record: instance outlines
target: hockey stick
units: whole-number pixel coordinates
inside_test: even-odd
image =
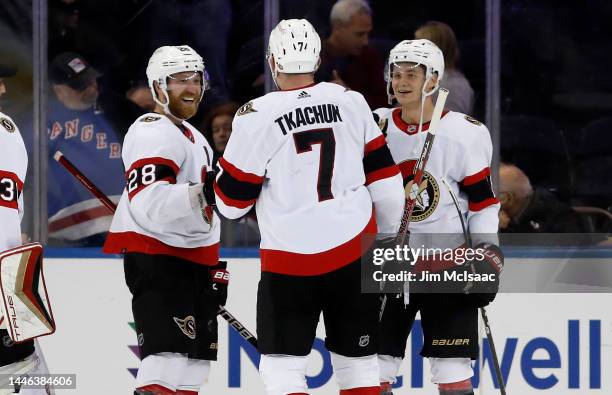
[[[422,181],[425,167],[427,163],[430,154],[437,130],[439,121],[440,121],[446,100],[449,93],[447,89],[440,87],[438,97],[435,104],[427,135],[419,158],[413,171],[414,176],[412,185],[420,185]],[[404,244],[412,214],[416,204],[416,198],[419,196],[414,196],[409,192],[406,201],[399,229],[395,239],[396,244],[401,246]],[[379,314],[379,320],[381,322],[387,300],[386,293],[383,297]],[[383,284],[380,288],[384,288]]]
[[[505,385],[500,367],[499,361],[494,342],[490,324],[487,316],[486,309],[483,307],[479,309],[485,327],[485,331],[493,358],[495,372],[500,389],[501,395],[506,395]],[[458,212],[465,240],[467,247],[471,247],[471,239],[466,226],[465,221],[460,209],[457,198],[447,181],[443,178],[442,181],[447,188],[455,206]]]
[[[98,188],[75,166],[59,151],[56,151],[53,158],[70,173],[87,189],[97,198],[114,214],[116,210],[116,205]],[[246,340],[257,349],[257,340],[255,336],[228,311],[221,305],[219,305],[218,315],[222,316],[228,323],[232,327]]]

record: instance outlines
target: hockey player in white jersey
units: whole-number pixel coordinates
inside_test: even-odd
[[[421,185],[412,186],[413,170],[422,150],[434,107],[431,96],[437,90],[444,73],[444,60],[441,50],[429,40],[403,40],[390,51],[386,72],[389,100],[396,99],[401,107],[376,109],[374,116],[386,137],[387,143],[395,161],[400,167],[407,191],[413,190],[417,195],[417,203],[409,227],[411,247],[420,247],[426,240],[437,245],[424,245],[428,247],[457,248],[465,244],[460,215],[453,202],[450,190],[457,196],[461,213],[478,248],[484,248],[489,259],[451,268],[451,270],[473,270],[499,274],[504,259],[496,243],[499,203],[493,193],[490,181],[490,166],[492,147],[489,131],[482,123],[466,115],[450,111],[443,111]],[[379,359],[381,378],[381,394],[390,395],[406,348],[406,341],[416,314],[420,310],[425,340],[421,355],[429,358],[433,382],[437,384],[441,395],[456,395],[473,394],[470,378],[473,374],[471,362],[478,354],[477,308],[487,305],[495,296],[498,287],[498,283],[488,286],[478,284],[472,288],[470,294],[444,294],[410,293],[407,306],[404,298],[389,297],[382,317]],[[440,339],[462,339],[461,345],[440,341]],[[430,234],[447,234],[436,238]]]
[[[104,247],[106,253],[123,253],[126,282],[133,296],[132,306],[142,362],[136,380],[136,394],[158,395],[175,394],[196,394],[209,375],[210,360],[217,360],[217,313],[219,304],[225,305],[228,276],[223,263],[219,263],[220,220],[205,201],[203,190],[205,178],[212,167],[213,151],[201,133],[186,121],[195,114],[209,83],[202,58],[189,46],[161,46],[151,56],[147,69],[147,76],[156,104],[155,112],[141,116],[131,126],[124,140],[122,156],[126,172],[126,187],[121,198]]]
[[[4,256],[11,253],[7,251],[22,246],[21,222],[24,212],[24,202],[23,191],[28,163],[28,155],[19,129],[9,116],[0,111],[0,145],[1,149],[0,162],[0,255]],[[51,388],[22,388],[18,385],[12,385],[20,376],[49,373],[44,359],[37,343],[32,339],[17,343],[12,340],[7,331],[7,321],[10,319],[0,312],[0,394],[42,395],[55,393]],[[7,92],[4,78],[12,76],[16,73],[16,68],[0,65],[0,98]],[[11,377],[14,382],[9,382]]]
[[[262,238],[260,251],[262,272],[258,290],[257,309],[258,348],[262,355],[259,369],[268,395],[307,394],[306,368],[320,315],[323,311],[326,330],[326,343],[340,390],[343,395],[372,395],[380,393],[376,358],[379,300],[377,294],[365,294],[360,291],[360,258],[371,245],[362,245],[362,236],[378,231],[389,233],[397,232],[404,204],[403,190],[398,170],[362,95],[335,84],[314,82],[313,74],[319,65],[320,38],[308,20],[282,20],[270,34],[268,60],[272,75],[279,90],[247,103],[238,111],[233,123],[233,132],[220,163],[221,170],[214,185],[218,210],[227,218],[240,218],[255,205]]]

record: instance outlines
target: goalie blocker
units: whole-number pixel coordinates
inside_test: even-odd
[[[16,343],[21,343],[34,338],[52,334],[56,328],[43,274],[43,246],[38,243],[30,243],[0,253],[0,291],[2,299],[0,304],[3,317],[1,326],[5,326],[12,341]]]

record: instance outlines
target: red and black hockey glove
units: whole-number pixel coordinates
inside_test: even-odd
[[[482,307],[486,306],[494,300],[499,289],[499,280],[504,264],[504,257],[500,248],[494,244],[486,243],[481,243],[474,249],[482,252],[482,259],[475,259],[465,265],[465,270],[481,279],[467,282],[464,288],[469,303],[476,307]]]
[[[217,265],[209,267],[209,270],[211,282],[211,290],[213,295],[217,298],[219,305],[224,306],[226,302],[228,293],[228,287],[230,276],[229,272],[227,270],[227,261],[219,261]]]

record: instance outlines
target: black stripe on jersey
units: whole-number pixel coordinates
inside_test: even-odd
[[[172,184],[176,184],[176,172],[174,166],[166,163],[152,162],[146,160],[142,160],[134,163],[125,175],[127,182],[126,188],[127,188],[129,200],[132,200],[135,195],[148,186],[160,181],[166,181]]]
[[[0,206],[14,209],[18,209],[18,199],[21,193],[23,185],[19,179],[14,173],[8,172],[0,171]]]
[[[470,211],[478,211],[498,202],[493,192],[490,179],[490,175],[489,175],[476,182],[466,185],[465,182],[460,183],[460,189],[467,194],[468,198]]]
[[[385,168],[396,165],[388,148],[389,147],[385,144],[365,154],[363,161],[364,170],[366,175]]]
[[[232,174],[225,169],[216,182],[219,189],[228,200],[229,205],[235,206],[236,205],[242,206],[246,204],[252,204],[254,200],[256,200],[260,193],[262,188],[262,184],[257,182],[257,184],[245,181],[242,181],[232,176]]]

